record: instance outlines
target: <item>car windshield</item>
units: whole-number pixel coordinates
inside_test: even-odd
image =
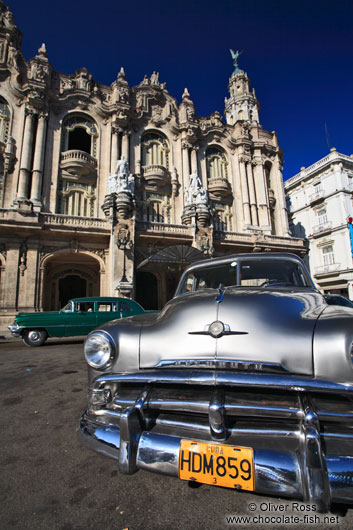
[[[221,284],[225,287],[229,286],[252,287],[274,288],[289,287],[303,288],[312,287],[301,265],[293,260],[261,259],[240,259],[225,263],[206,266],[201,266],[197,269],[191,271],[183,277],[179,288],[177,294],[209,288],[217,288]]]
[[[66,312],[71,312],[73,309],[73,305],[72,301],[69,301],[61,310],[61,311]]]

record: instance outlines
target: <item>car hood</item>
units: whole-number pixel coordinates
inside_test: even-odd
[[[18,324],[21,324],[25,322],[40,321],[57,318],[63,312],[57,311],[52,311],[48,312],[44,312],[20,313],[17,314],[15,319]]]
[[[274,372],[286,372],[307,375],[313,375],[313,354],[312,347],[315,324],[322,311],[327,307],[319,293],[306,291],[228,288],[224,292],[222,301],[217,301],[218,291],[209,289],[175,298],[166,305],[155,322],[141,328],[140,353],[140,368],[165,367],[170,366],[208,368],[256,370]],[[216,339],[207,332],[209,325],[218,319],[225,325],[226,332]]]

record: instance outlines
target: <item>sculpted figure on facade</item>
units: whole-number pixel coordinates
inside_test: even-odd
[[[230,48],[230,52],[233,60],[234,70],[233,74],[241,73],[241,71],[238,66],[238,60],[239,56],[244,52],[242,51],[235,51],[231,49]]]
[[[92,86],[92,74],[89,73],[86,68],[83,68],[79,70],[76,70],[75,75],[75,80],[76,88],[81,90],[90,91]]]
[[[150,79],[151,85],[159,85],[159,73],[154,71],[152,74]]]
[[[12,66],[18,69],[18,61],[19,53],[17,49],[13,45],[9,44],[8,51],[8,59],[7,61],[9,66]]]
[[[108,194],[124,192],[134,196],[135,181],[134,177],[131,173],[129,174],[128,162],[125,159],[123,155],[122,158],[117,161],[116,168],[115,172],[108,177],[107,186],[107,192]]]
[[[185,205],[189,205],[193,204],[193,195],[192,191],[190,187],[185,186],[184,189]]]
[[[185,186],[184,191],[185,201],[185,205],[198,204],[208,204],[208,194],[206,189],[202,187],[202,184],[200,178],[196,172],[190,175],[189,183],[189,187]]]

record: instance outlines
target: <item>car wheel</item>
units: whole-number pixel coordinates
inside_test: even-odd
[[[34,329],[35,330],[29,330],[24,332],[23,337],[23,342],[28,346],[40,346],[45,342],[47,338],[47,334],[46,331],[42,330],[38,330]]]

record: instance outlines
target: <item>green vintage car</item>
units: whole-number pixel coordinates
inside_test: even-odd
[[[145,310],[136,302],[132,300],[124,298],[108,297],[88,297],[84,298],[76,298],[69,301],[64,308],[59,311],[26,313],[19,313],[16,317],[13,325],[7,326],[15,337],[21,337],[27,346],[40,346],[45,342],[48,337],[61,337],[84,336],[100,325],[112,320],[145,313]]]

